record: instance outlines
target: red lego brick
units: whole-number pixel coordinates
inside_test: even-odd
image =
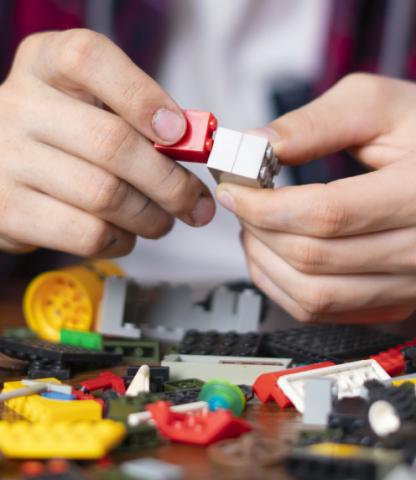
[[[124,380],[120,377],[109,371],[105,371],[100,373],[97,377],[90,379],[84,381],[80,383],[84,392],[91,392],[97,390],[106,390],[111,388],[119,394],[124,395],[126,391]]]
[[[388,350],[372,356],[369,358],[376,360],[383,369],[391,376],[395,376],[403,374],[405,370],[405,359],[403,353],[399,349],[393,348]]]
[[[332,362],[322,362],[320,363],[312,364],[303,366],[260,375],[256,380],[253,386],[254,391],[262,403],[265,403],[273,399],[282,408],[287,408],[293,405],[277,384],[278,379],[283,376],[294,373],[303,372],[336,365]]]
[[[251,424],[242,419],[234,416],[229,410],[221,409],[214,412],[198,413],[193,414],[173,412],[170,407],[171,403],[163,401],[159,401],[146,406],[146,408],[151,414],[157,428],[164,436],[173,441],[189,444],[204,446],[209,445],[217,441],[225,439],[234,438],[252,430]]]
[[[209,155],[211,151],[213,143],[213,134],[217,127],[217,120],[213,114],[208,112],[193,110],[185,110],[184,112],[187,122],[187,129],[180,141],[173,145],[167,146],[158,144],[154,144],[155,149],[173,159],[199,163],[207,163]]]

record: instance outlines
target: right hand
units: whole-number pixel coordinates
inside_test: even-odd
[[[88,30],[77,30],[36,34],[26,38],[18,49],[12,70],[0,90],[0,250],[18,253],[37,247],[51,248],[83,256],[112,257],[127,254],[134,246],[137,235],[148,238],[157,238],[170,231],[175,216],[192,226],[204,225],[213,218],[215,205],[208,189],[201,181],[177,163],[157,152],[151,143],[173,144],[182,137],[186,126],[182,111],[161,88],[106,37]]]

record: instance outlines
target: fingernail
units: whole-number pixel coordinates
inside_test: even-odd
[[[171,143],[178,141],[183,135],[185,131],[186,127],[186,122],[184,118],[175,112],[170,110],[166,108],[160,108],[154,115],[152,121],[152,125],[153,129],[160,139],[166,142]]]
[[[217,193],[217,199],[220,204],[225,208],[231,211],[231,212],[235,212],[236,208],[235,203],[233,198],[229,192],[223,189],[218,192]]]
[[[282,140],[277,131],[270,127],[265,127],[263,128],[248,129],[246,133],[267,138],[271,144],[273,144],[277,143]]]
[[[202,194],[199,199],[196,205],[191,214],[192,221],[195,226],[201,226],[205,225],[210,222],[213,217],[215,213],[215,204],[212,198],[203,194]]]

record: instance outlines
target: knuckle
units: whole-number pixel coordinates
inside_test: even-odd
[[[131,81],[125,89],[120,93],[123,104],[127,106],[132,111],[138,111],[143,110],[143,105],[148,98],[150,97],[149,92],[150,83],[144,79],[139,77]]]
[[[161,187],[166,190],[167,200],[170,207],[169,209],[177,214],[182,214],[186,212],[191,208],[193,204],[190,199],[190,190],[192,190],[192,185],[190,185],[191,179],[192,177],[182,169],[175,163],[166,177],[161,182]]]
[[[290,263],[299,271],[306,273],[313,273],[320,269],[324,265],[325,259],[324,253],[321,246],[319,246],[313,239],[308,238],[300,240],[293,245],[290,257]]]
[[[351,92],[352,95],[356,96],[358,95],[365,100],[367,104],[371,104],[378,105],[381,99],[385,103],[386,88],[391,83],[377,75],[358,72],[349,74],[339,81],[339,85]]]
[[[120,152],[128,148],[128,144],[132,141],[134,132],[132,128],[127,123],[120,119],[114,120],[113,119],[106,125],[102,125],[96,128],[92,133],[94,147],[97,156],[100,161],[104,163],[113,163],[119,156]]]
[[[334,200],[329,200],[324,197],[311,204],[312,215],[314,220],[315,233],[318,237],[329,238],[338,236],[349,226],[349,219],[347,211]]]
[[[73,73],[83,71],[93,56],[97,55],[98,50],[97,45],[105,39],[105,36],[91,30],[85,29],[72,29],[61,33],[60,43],[59,60],[58,69],[61,74],[67,77],[72,77]]]
[[[40,41],[46,36],[55,35],[55,33],[49,32],[47,33],[34,33],[27,36],[21,41],[17,49],[15,57],[17,58],[24,57],[34,57],[34,54],[38,46]]]
[[[302,294],[298,301],[299,305],[307,312],[308,321],[314,321],[318,319],[320,315],[331,311],[333,303],[333,298],[332,293],[328,287],[325,284],[317,282],[315,278],[313,285],[309,285],[309,288],[303,289]]]
[[[79,254],[83,256],[94,256],[99,254],[106,249],[111,241],[111,227],[104,221],[97,219],[93,219],[85,229],[82,236],[80,237],[79,250]]]
[[[144,232],[140,234],[143,238],[154,239],[158,239],[166,235],[172,228],[174,223],[174,219],[171,215],[165,214],[160,214],[158,220],[153,222],[149,222],[149,224]]]
[[[95,184],[91,188],[91,199],[89,203],[91,211],[99,214],[101,213],[121,210],[126,199],[129,193],[130,186],[126,183],[117,177],[105,174],[101,179],[95,180]]]

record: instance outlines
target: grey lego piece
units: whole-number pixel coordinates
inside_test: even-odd
[[[134,337],[130,332],[141,332],[144,337],[164,341],[180,341],[186,330],[193,329],[204,331],[211,330],[222,332],[233,330],[243,333],[257,330],[262,311],[263,296],[251,287],[238,291],[223,285],[216,288],[211,295],[209,305],[196,303],[194,299],[191,287],[187,285],[179,285],[161,284],[155,287],[142,287],[130,279],[111,277],[106,280],[104,295],[100,332],[107,335]]]
[[[184,471],[182,467],[155,459],[150,458],[141,459],[128,461],[121,464],[120,468],[123,473],[135,479],[158,480],[180,480],[184,478]]]
[[[160,365],[169,367],[171,380],[182,380],[190,378],[198,378],[204,381],[208,381],[214,378],[220,378],[236,384],[241,384],[252,385],[258,376],[264,373],[273,372],[286,369],[291,365],[291,359],[283,358],[241,357],[226,356],[169,354],[165,356]]]
[[[392,469],[384,478],[384,480],[414,480],[416,477],[416,469],[409,466],[405,464],[400,464]]]
[[[271,145],[266,138],[246,133],[243,133],[220,127],[215,133],[215,139],[212,150],[207,163],[207,166],[217,182],[230,182],[252,187],[263,188],[272,188],[274,185],[274,178],[278,173],[280,166]]]
[[[137,339],[141,337],[141,331],[134,323],[128,322],[126,316],[127,305],[126,301],[129,281],[128,278],[112,276],[107,278],[106,277],[101,312],[101,316],[99,320],[97,330],[103,335]]]
[[[334,379],[328,378],[318,378],[313,378],[305,379],[304,384],[304,402],[305,404],[303,416],[303,423],[306,425],[323,427],[327,426],[329,416],[331,412],[333,401],[335,397],[336,383]]]

